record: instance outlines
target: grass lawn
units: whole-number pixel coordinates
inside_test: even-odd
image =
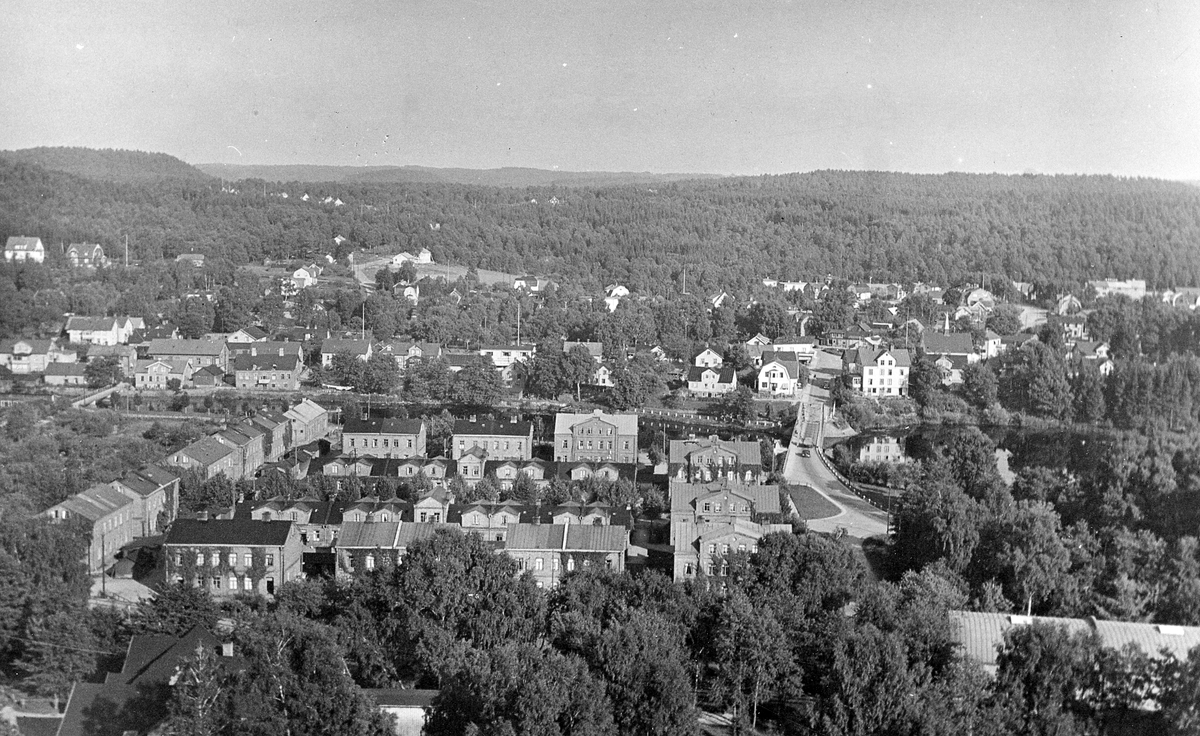
[[[831,517],[841,512],[837,506],[811,488],[803,486],[789,486],[787,491],[796,507],[800,517],[806,521]]]

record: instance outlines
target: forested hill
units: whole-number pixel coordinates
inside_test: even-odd
[[[210,175],[226,179],[259,179],[276,182],[312,182],[428,184],[459,184],[502,187],[560,186],[565,187],[596,187],[634,184],[655,185],[674,181],[719,178],[711,174],[658,174],[646,172],[575,172],[513,167],[493,169],[440,168],[417,166],[342,166],[199,164],[197,168]]]
[[[100,181],[127,182],[154,182],[168,180],[206,182],[209,176],[181,160],[168,154],[116,149],[93,149],[77,147],[41,147],[11,151],[0,151],[0,158],[38,166],[53,171],[58,171]]]
[[[1026,281],[1145,277],[1152,288],[1200,285],[1200,188],[1167,181],[1090,176],[914,175],[861,172],[833,172],[669,183],[656,186],[502,188],[447,184],[314,183],[266,186],[259,180],[236,185],[237,193],[222,192],[219,183],[116,184],[84,180],[0,159],[0,235],[35,234],[50,242],[88,240],[114,247],[128,233],[134,258],[152,259],[196,251],[237,264],[270,259],[299,259],[332,252],[341,260],[351,248],[395,252],[428,247],[437,261],[514,273],[531,272],[597,289],[616,280],[643,294],[679,291],[685,271],[689,293],[744,292],[765,277],[792,279],[836,278],[956,283],[988,274]],[[334,252],[334,236],[349,238]],[[326,197],[340,199],[344,206],[322,203]]]

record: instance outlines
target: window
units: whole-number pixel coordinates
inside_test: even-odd
[[[744,544],[739,544],[738,547],[738,551],[742,553],[746,552],[746,545]]]
[[[355,439],[353,438],[351,438],[349,442],[349,446],[351,447],[355,447]]]
[[[569,447],[569,440],[564,439],[562,443],[562,449],[568,449]]]
[[[243,591],[251,591],[253,588],[253,583],[251,577],[247,575],[243,577]]]
[[[535,571],[542,571],[544,563],[543,558],[539,557],[535,559]]]
[[[221,589],[221,581],[218,576],[214,576],[211,580],[211,584],[214,589]]]
[[[703,504],[703,508],[704,512],[711,512],[711,508],[712,504],[710,502],[706,502]]]
[[[552,571],[558,571],[560,567],[560,560],[556,557],[552,559]]]
[[[227,557],[228,565],[231,567],[235,567],[237,562],[237,553],[230,552]]]
[[[228,586],[229,590],[233,591],[237,591],[237,578],[231,575],[228,579]]]
[[[413,441],[410,437],[407,442],[407,446],[409,450],[413,448]]]
[[[253,561],[252,554],[246,553],[243,557],[244,566],[248,568],[253,566]]]
[[[720,503],[716,503],[718,504],[715,504],[715,511],[716,513],[720,513],[722,509],[722,505]]]
[[[630,442],[629,440],[625,440],[623,444],[623,449],[627,451],[630,449]]]
[[[203,566],[204,562],[204,557],[203,552],[196,552],[196,566]]]
[[[685,575],[690,576],[694,575],[694,567],[693,563],[689,562],[685,564]]]
[[[178,566],[182,566],[182,553],[176,551],[175,558],[175,564],[178,568]]]
[[[727,555],[729,553],[730,549],[730,548],[728,544],[724,544],[723,546],[722,544],[722,553]]]
[[[526,568],[526,562],[524,558],[517,558],[516,562],[519,571],[524,571]]]
[[[267,554],[265,557],[265,564],[269,567],[274,566],[274,554]]]
[[[424,524],[427,520],[427,513],[425,512],[421,512],[420,515],[420,522]]]
[[[375,558],[373,554],[369,554],[365,557],[364,566],[366,570],[373,570],[375,566]]]
[[[717,545],[714,543],[709,545],[709,554],[712,555],[716,554],[717,549]]]
[[[574,558],[568,558],[566,567],[567,571],[573,571],[575,568]]]

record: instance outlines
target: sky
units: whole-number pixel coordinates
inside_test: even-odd
[[[917,172],[1090,173],[1200,180],[1200,3],[1195,0],[999,0],[593,1],[348,0],[320,3],[145,0],[0,0],[0,149],[58,145],[168,152],[190,163],[380,165],[752,174],[837,169]]]

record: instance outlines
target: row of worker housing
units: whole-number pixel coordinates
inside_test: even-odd
[[[180,477],[185,470],[194,469],[206,480],[222,472],[232,480],[252,477],[261,465],[280,462],[285,453],[323,438],[328,432],[328,412],[314,402],[306,400],[284,412],[263,411],[254,417],[194,442],[157,462],[112,482],[94,485],[47,509],[43,514],[54,521],[75,520],[85,525],[92,536],[86,563],[91,574],[107,569],[120,549],[137,538],[156,536],[177,521]]]

